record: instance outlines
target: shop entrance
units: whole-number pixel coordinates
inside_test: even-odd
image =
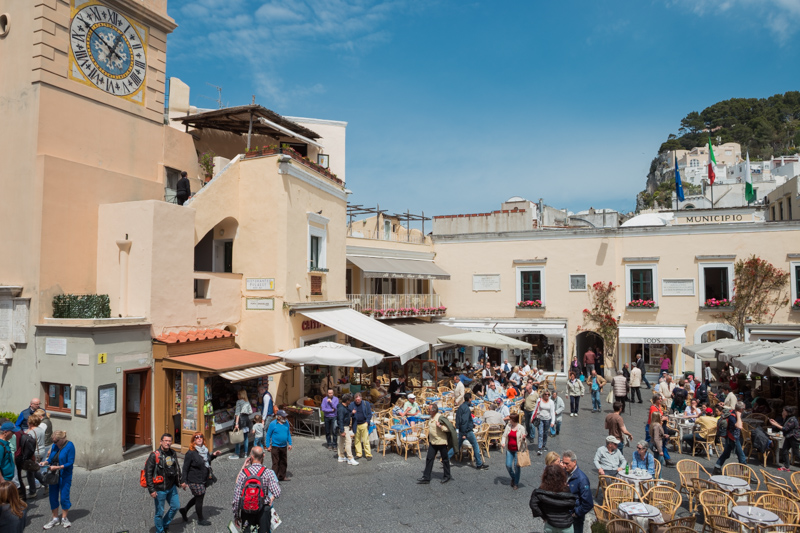
[[[124,372],[124,421],[123,436],[126,449],[139,445],[150,445],[152,442],[150,430],[150,396],[150,369]]]
[[[596,360],[597,364],[596,368],[599,374],[603,374],[601,366],[605,364],[601,355],[604,351],[604,345],[602,337],[593,331],[586,331],[576,335],[576,354],[580,367],[585,374],[585,369],[584,354],[591,348],[594,353],[598,356]]]
[[[714,330],[705,332],[701,336],[701,343],[712,342],[723,339],[729,339],[734,338],[734,335],[727,331],[721,330]]]

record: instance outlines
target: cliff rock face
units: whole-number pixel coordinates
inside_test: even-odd
[[[650,171],[647,176],[646,191],[651,194],[654,193],[658,185],[668,180],[674,179],[673,169],[668,156],[669,152],[668,151],[664,151],[657,156],[651,163]]]

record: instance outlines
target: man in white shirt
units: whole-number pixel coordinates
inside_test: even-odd
[[[510,408],[503,403],[502,399],[499,398],[495,401],[497,405],[497,410],[503,417],[504,422],[507,423],[509,422],[510,414]]]
[[[465,388],[459,376],[455,376],[454,380],[455,382],[454,391],[455,399],[454,397],[455,408],[459,407],[463,403],[464,399]]]
[[[527,360],[524,360],[524,365],[521,371],[519,372],[524,376],[526,376],[531,372],[531,368],[528,363]]]
[[[736,394],[731,391],[730,386],[725,382],[721,387],[722,390],[727,393],[726,397],[724,401],[724,408],[734,412],[738,400]]]
[[[675,387],[675,384],[672,380],[671,375],[666,375],[665,379],[660,383],[659,387],[659,391],[665,400],[672,398],[672,392]]]
[[[491,363],[487,361],[483,370],[482,371],[482,378],[484,379],[491,378],[492,376],[492,370]]]
[[[510,374],[511,370],[511,366],[508,361],[506,358],[501,366],[501,370],[507,373],[508,374]]]

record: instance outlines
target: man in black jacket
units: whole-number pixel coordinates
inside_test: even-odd
[[[465,440],[468,440],[473,450],[475,458],[476,469],[488,469],[488,465],[483,463],[481,453],[473,430],[474,424],[470,410],[470,404],[472,396],[470,392],[464,392],[464,401],[459,407],[456,412],[455,423],[456,428],[459,434],[459,443],[458,441],[459,453]]]
[[[338,426],[341,430],[340,437],[337,441],[338,449],[338,462],[346,462],[350,465],[354,466],[360,464],[353,458],[352,449],[352,441],[354,434],[351,428],[351,423],[352,417],[349,405],[352,400],[352,395],[346,392],[342,397],[337,406],[337,420]]]
[[[404,376],[400,376],[395,380],[390,383],[389,392],[391,396],[391,401],[393,404],[397,402],[398,398],[404,394],[398,394],[407,392]]]
[[[160,447],[149,455],[145,465],[145,474],[147,489],[155,504],[155,533],[164,533],[172,521],[180,506],[180,500],[178,492],[178,485],[186,491],[187,485],[181,480],[181,471],[177,455],[171,448],[173,438],[171,434],[165,433],[161,438]],[[165,502],[169,504],[169,509],[165,516],[164,512]]]
[[[188,199],[191,195],[191,190],[190,183],[188,179],[186,171],[182,171],[179,179],[177,183],[176,195],[177,199],[177,203],[182,206]]]

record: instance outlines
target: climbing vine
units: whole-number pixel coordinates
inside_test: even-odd
[[[603,340],[604,365],[606,369],[616,368],[614,352],[617,343],[618,331],[618,321],[614,318],[616,295],[616,286],[611,282],[595,282],[589,289],[589,295],[591,303],[591,308],[583,309],[584,323],[588,330],[597,333]]]

